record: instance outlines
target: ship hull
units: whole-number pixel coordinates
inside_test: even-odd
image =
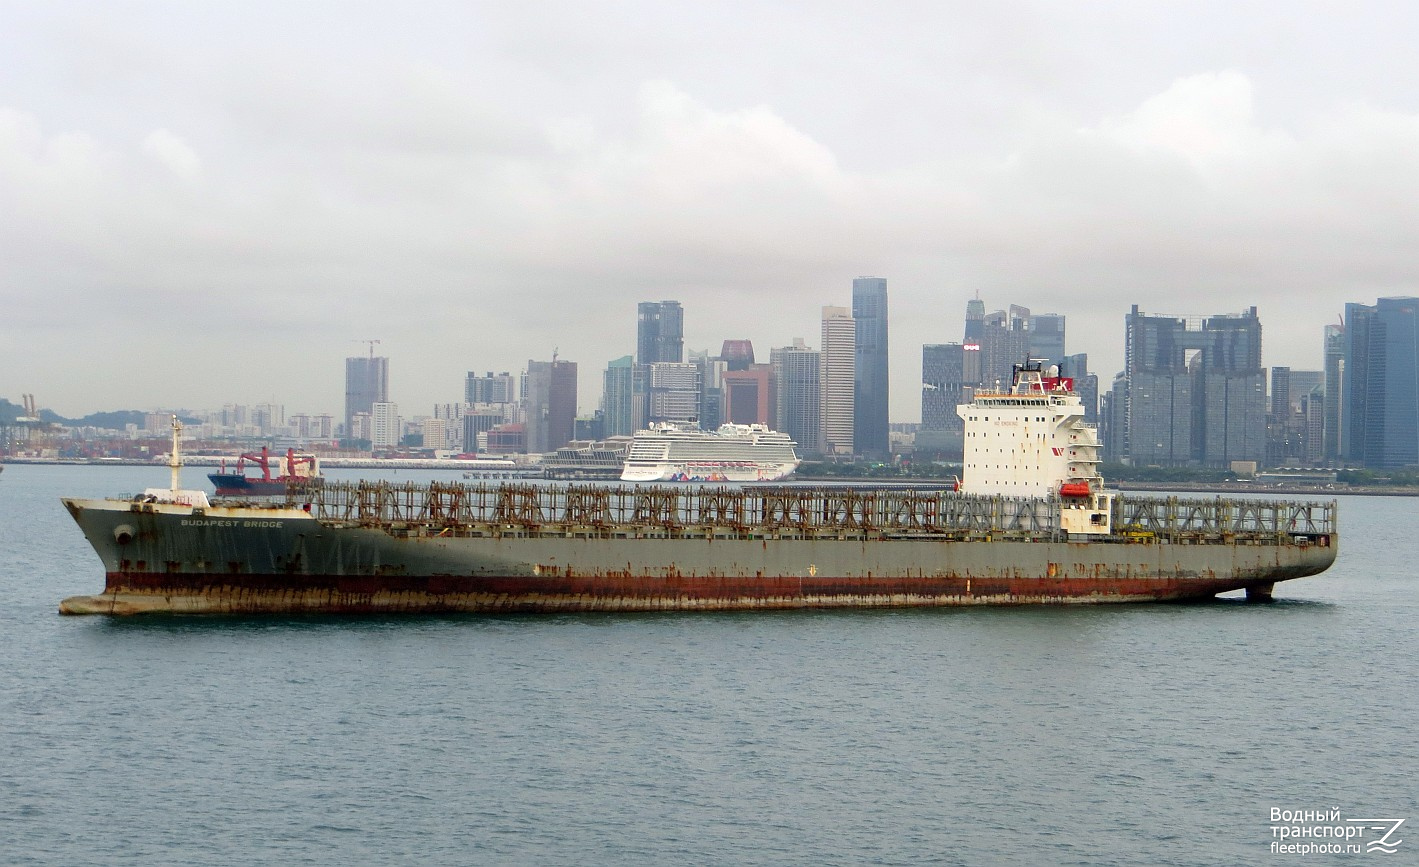
[[[1267,596],[1273,583],[1319,573],[1334,561],[1337,539],[1331,532],[1304,545],[1181,544],[1153,539],[1105,541],[1021,541],[889,538],[861,529],[813,534],[777,531],[727,534],[721,529],[566,527],[554,534],[506,525],[462,527],[330,525],[297,508],[212,507],[201,514],[176,506],[69,500],[64,501],[105,565],[104,593],[66,599],[60,610],[72,614],[203,613],[251,614],[505,612],[704,610],[1104,603],[1189,600],[1245,588]]]
[[[241,474],[225,473],[210,473],[207,478],[215,487],[215,496],[236,498],[251,497],[285,497],[290,481],[287,477],[279,477],[275,479],[266,479],[252,478]],[[319,484],[319,478],[300,477],[299,481],[304,484]]]

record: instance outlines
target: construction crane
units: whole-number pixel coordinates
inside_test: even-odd
[[[381,343],[381,340],[377,339],[366,339],[362,340],[356,340],[351,342],[357,342],[369,344],[369,355],[370,359],[374,359],[374,346]]]
[[[16,419],[17,423],[24,424],[38,424],[40,420],[37,413],[35,398],[33,394],[22,394],[22,402],[25,415]]]

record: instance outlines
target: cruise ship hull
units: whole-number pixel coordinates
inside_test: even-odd
[[[643,483],[690,481],[705,482],[729,482],[733,483],[781,481],[791,476],[797,468],[797,463],[767,464],[752,464],[732,466],[722,465],[698,465],[682,463],[662,463],[654,465],[626,465],[620,476],[621,481]]]
[[[1336,533],[1313,535],[1302,544],[1187,544],[1144,538],[1091,541],[954,539],[942,534],[888,535],[867,528],[820,530],[575,526],[384,524],[360,526],[328,523],[299,508],[212,507],[200,512],[174,505],[67,499],[66,505],[103,562],[107,580],[102,594],[64,599],[60,611],[73,614],[203,613],[255,614],[627,611],[883,607],[1140,602],[1197,599],[1239,589],[1267,598],[1276,582],[1320,573],[1335,560]]]

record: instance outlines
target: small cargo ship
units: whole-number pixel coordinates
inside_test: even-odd
[[[700,482],[747,482],[780,481],[790,476],[800,464],[791,437],[760,424],[724,424],[714,431],[702,431],[696,426],[661,422],[635,433],[626,453],[620,479],[629,482],[695,481]]]
[[[1098,472],[1098,441],[1067,378],[1026,368],[1005,394],[981,394],[958,410],[966,425],[966,458],[960,490],[704,485],[393,484],[375,481],[290,484],[283,500],[266,504],[208,498],[179,486],[175,424],[171,487],[117,499],[65,498],[64,504],[98,555],[106,577],[102,593],[64,599],[59,608],[65,614],[222,613],[234,614],[633,611],[1118,603],[1194,600],[1243,589],[1250,600],[1270,600],[1275,583],[1321,573],[1335,561],[1339,539],[1336,503],[1129,496],[1105,489]]]
[[[297,454],[290,448],[284,457],[276,459],[283,471],[274,475],[272,469],[273,457],[265,445],[259,453],[243,453],[237,459],[234,472],[227,472],[224,459],[219,471],[208,475],[218,497],[268,497],[285,496],[289,483],[298,482],[306,484],[317,483],[321,477],[318,457],[310,454]],[[260,468],[260,476],[248,475],[246,471],[248,463]]]

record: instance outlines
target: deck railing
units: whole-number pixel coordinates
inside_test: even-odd
[[[432,530],[483,527],[512,531],[651,529],[666,533],[727,531],[734,534],[914,536],[1060,538],[1060,500],[962,494],[950,491],[905,489],[694,486],[563,485],[352,482],[328,480],[319,485],[292,485],[287,504],[305,507],[323,521],[368,526],[404,526]],[[1237,537],[1281,543],[1335,532],[1336,504],[1292,501],[1118,497],[1113,498],[1113,538],[1135,541],[1152,538],[1179,540]]]

